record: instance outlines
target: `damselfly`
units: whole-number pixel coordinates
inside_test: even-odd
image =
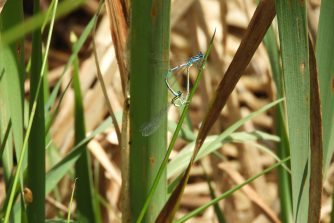
[[[167,107],[163,108],[148,122],[143,124],[140,128],[140,132],[141,132],[143,136],[148,136],[154,133],[158,128],[160,126],[164,116],[167,114],[171,104],[172,104],[176,107],[180,107],[188,103],[188,98],[190,90],[190,80],[189,82],[190,69],[192,65],[200,61],[204,58],[204,56],[200,51],[198,54],[190,58],[187,62],[170,69],[168,71],[165,75],[165,81],[166,85],[169,90],[173,95],[174,96],[170,103]],[[173,90],[173,89],[169,83],[168,80],[173,74],[175,72],[181,69],[186,67],[187,83],[187,92],[185,97],[183,97],[182,92]]]
[[[169,69],[165,76],[165,82],[167,87],[174,96],[174,97],[171,102],[174,106],[178,107],[182,106],[188,102],[188,98],[190,89],[190,80],[189,82],[190,67],[194,64],[200,61],[204,58],[204,56],[202,52],[199,52],[198,54],[192,57],[185,63],[179,65],[173,68]],[[168,78],[175,72],[183,68],[186,68],[187,82],[187,93],[185,97],[182,97],[183,92],[173,90],[168,81]]]

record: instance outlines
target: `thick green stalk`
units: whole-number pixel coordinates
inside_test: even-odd
[[[306,1],[276,0],[276,6],[281,52],[286,100],[286,104],[289,141],[290,145],[291,165],[292,198],[294,222],[307,222],[309,202],[309,169],[310,147],[310,88],[308,39],[306,13]]]
[[[130,46],[131,59],[130,64],[130,95],[131,99],[130,112],[130,140],[131,144],[130,153],[130,198],[131,220],[132,222],[136,220],[145,201],[166,151],[166,115],[162,115],[162,121],[160,127],[151,135],[147,137],[141,135],[140,128],[143,124],[148,122],[164,108],[166,108],[167,98],[167,90],[164,81],[164,76],[168,69],[169,54],[170,8],[170,1],[150,1],[133,1],[132,6]],[[153,222],[165,202],[167,189],[165,172],[160,182],[143,222]]]
[[[33,198],[32,202],[27,205],[28,222],[44,222],[45,214],[45,131],[44,108],[44,102],[43,89],[38,87],[40,79],[40,75],[42,66],[42,51],[41,32],[38,28],[32,35],[31,75],[30,88],[30,112],[32,109],[36,94],[38,94],[36,112],[32,124],[28,147],[28,180],[27,185],[32,192]],[[38,13],[40,9],[39,0],[34,0],[34,14]]]

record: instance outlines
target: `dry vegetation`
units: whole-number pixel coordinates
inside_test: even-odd
[[[255,7],[254,1],[238,0],[187,0],[173,0],[172,4],[171,21],[171,65],[176,65],[200,51],[205,51],[213,30],[217,29],[214,47],[208,61],[202,81],[190,107],[190,116],[196,133],[218,82],[235,53]],[[186,188],[177,217],[178,217],[207,202],[211,199],[203,168],[212,181],[216,194],[220,194],[233,186],[258,173],[275,162],[273,157],[260,150],[256,144],[251,143],[234,143],[224,145],[220,150],[222,157],[212,155],[204,159],[193,168],[188,186]],[[275,91],[269,62],[265,47],[261,45],[228,101],[211,133],[216,134],[220,133],[230,125],[275,99]],[[279,206],[276,171],[274,171],[253,182],[220,203],[227,222],[279,222]],[[88,145],[90,153],[93,158],[94,180],[98,182],[100,194],[108,203],[103,212],[105,222],[119,222],[121,218],[120,207],[121,176],[120,165],[120,149],[114,128],[110,127],[102,134],[94,138]],[[89,19],[95,12],[98,6],[96,1],[90,0],[85,6],[63,19],[59,20],[56,24],[49,60],[50,71],[48,78],[51,85],[57,81],[70,54],[69,34],[72,30],[79,36]],[[80,78],[84,101],[86,125],[87,132],[91,131],[108,117],[108,109],[97,77],[92,45],[90,39],[80,54]],[[119,117],[121,114],[123,97],[115,52],[111,38],[107,13],[103,12],[100,18],[96,35],[96,47],[101,69],[112,107]],[[52,127],[52,143],[59,149],[51,150],[60,157],[69,152],[74,142],[74,131],[73,127],[74,117],[74,98],[72,89],[68,89],[62,101],[58,115]],[[53,217],[58,212],[66,214],[73,181],[68,177],[59,184],[61,203],[55,200],[53,193],[47,197],[47,218]],[[274,134],[274,122],[272,112],[267,112],[246,123],[240,130],[248,132],[258,130]],[[322,210],[322,222],[328,222],[331,209],[331,195],[333,186],[334,164],[328,171],[324,187]],[[310,4],[310,26],[314,31],[320,4],[318,0],[312,0]],[[216,222],[213,208],[209,208],[201,215],[188,222]],[[187,141],[179,140],[171,158],[187,145]],[[173,108],[169,110],[168,119],[178,121],[178,110]],[[71,77],[70,70],[65,76],[62,89],[64,90]],[[262,144],[275,151],[275,143],[261,142]],[[29,84],[25,83],[25,91],[29,97]],[[195,69],[192,69],[192,78],[195,78]],[[51,167],[53,163],[47,163],[47,169]],[[27,52],[31,47],[27,43]],[[3,182],[0,185],[3,191]],[[1,195],[0,200],[5,199]]]

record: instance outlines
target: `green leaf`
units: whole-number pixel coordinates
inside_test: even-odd
[[[288,131],[290,146],[292,178],[292,196],[294,215],[294,222],[307,222],[309,199],[308,193],[309,189],[309,163],[310,141],[310,97],[309,64],[308,37],[306,13],[306,1],[276,0],[276,7],[278,23],[280,42],[282,54],[283,72],[286,100]]]
[[[324,169],[326,172],[331,160],[334,150],[334,53],[333,49],[334,43],[334,22],[333,18],[334,6],[334,1],[330,0],[322,0],[320,14],[317,37],[316,46],[316,59],[318,67],[319,78],[320,92],[322,111],[323,126],[324,157]]]
[[[78,148],[81,152],[80,156],[75,165],[75,171],[77,180],[76,183],[76,192],[75,196],[77,203],[77,209],[78,220],[83,223],[97,222],[95,218],[94,209],[93,186],[90,157],[85,144]],[[75,144],[77,144],[81,141],[85,139],[85,129],[84,110],[81,91],[79,75],[79,62],[78,58],[75,58],[73,66],[73,84],[75,100]]]

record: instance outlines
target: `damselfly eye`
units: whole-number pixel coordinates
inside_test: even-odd
[[[202,59],[203,57],[204,59],[204,55],[201,51],[198,53],[198,57]]]

